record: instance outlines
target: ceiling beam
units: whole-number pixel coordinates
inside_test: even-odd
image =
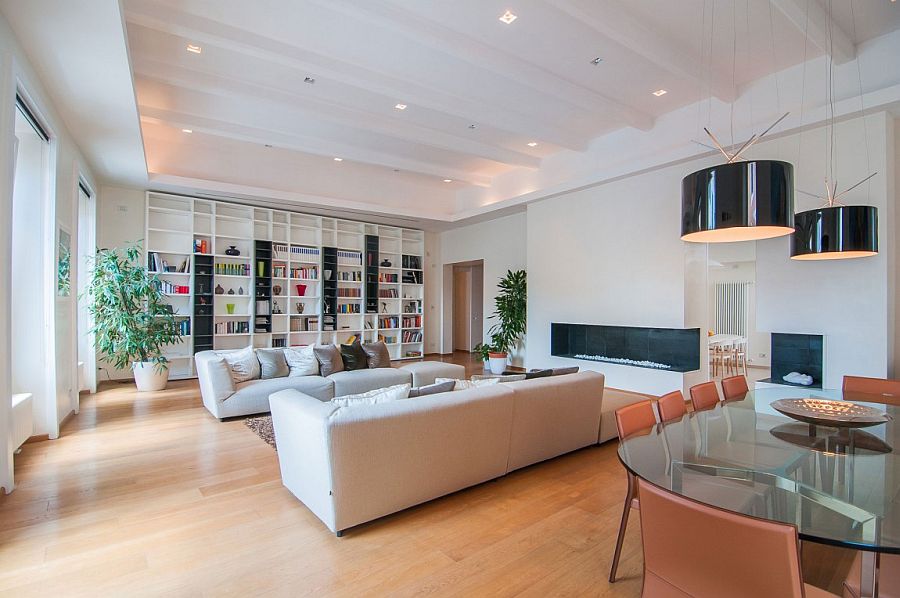
[[[461,96],[374,68],[362,66],[241,29],[146,0],[135,0],[127,4],[126,21],[141,26],[230,50],[293,68],[312,76],[330,79],[336,82],[372,92],[394,100],[401,97],[410,104],[475,123],[479,123],[529,139],[536,139],[563,148],[582,151],[588,147],[591,137],[587,132],[543,124],[540,119],[519,113],[513,105],[496,106],[468,97]]]
[[[615,113],[626,125],[642,130],[649,130],[653,125],[654,120],[652,116],[611,97],[569,80],[530,62],[428,19],[424,18],[380,0],[368,0],[363,3],[345,0],[310,0],[326,8],[357,17],[364,12],[368,20],[417,42],[456,57],[467,62],[474,67],[481,68],[569,104],[573,104],[584,110],[593,111],[605,108]]]
[[[167,126],[177,129],[190,128],[194,134],[201,133],[255,144],[259,146],[269,145],[278,148],[331,158],[337,156],[349,162],[355,162],[415,173],[440,179],[448,178],[456,181],[482,187],[490,186],[491,178],[450,167],[446,167],[356,147],[342,143],[287,134],[280,131],[233,123],[194,114],[139,104],[141,122]]]
[[[856,55],[856,49],[853,40],[835,23],[829,23],[830,18],[818,0],[770,0],[771,4],[785,16],[801,34],[806,34],[809,40],[820,50],[827,55],[831,55],[836,64],[842,64],[854,59]],[[832,28],[831,42],[829,45],[829,24]]]
[[[711,94],[727,104],[736,100],[736,91],[726,82],[731,81],[731,74],[722,72],[704,73],[700,57],[688,53],[666,38],[663,32],[649,29],[631,14],[624,3],[607,0],[592,0],[586,4],[575,0],[548,0],[549,4],[573,18],[585,24],[598,33],[654,64],[658,67],[673,75],[696,82],[701,90],[711,83]],[[709,82],[703,78],[708,75]]]
[[[537,169],[542,161],[539,157],[461,137],[428,127],[413,124],[401,117],[394,117],[344,106],[310,96],[297,94],[271,85],[265,85],[215,73],[190,69],[177,65],[148,59],[136,58],[133,62],[135,74],[175,87],[233,99],[239,95],[252,99],[247,103],[257,105],[261,102],[280,104],[284,110],[297,111],[313,114],[320,118],[358,129],[365,130],[388,137],[465,156],[472,156],[500,164]]]

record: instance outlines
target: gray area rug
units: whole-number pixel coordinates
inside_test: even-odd
[[[245,425],[259,437],[273,448],[277,450],[274,433],[272,419],[271,415],[248,418],[244,420]]]

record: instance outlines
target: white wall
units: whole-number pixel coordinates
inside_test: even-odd
[[[46,232],[55,236],[57,224],[63,224],[72,232],[73,250],[77,251],[77,179],[79,171],[93,185],[93,176],[77,145],[59,115],[50,96],[29,61],[4,17],[0,14],[0,257],[0,328],[0,438],[0,446],[5,446],[6,450],[0,450],[0,484],[9,492],[13,486],[12,456],[8,428],[11,390],[9,373],[11,368],[10,331],[11,312],[9,288],[12,283],[10,258],[11,220],[13,177],[12,165],[14,130],[15,97],[17,82],[27,91],[52,134],[49,190],[51,201],[53,232]],[[48,413],[56,412],[55,421],[46,422],[36,432],[57,436],[59,422],[72,410],[77,384],[75,356],[74,297],[55,304],[55,318],[51,328],[57,355],[56,363],[47,366],[55,372],[57,383],[56,409],[47,409]]]
[[[706,301],[706,275],[685,265],[696,261],[697,247],[680,241],[680,183],[683,176],[718,161],[707,158],[656,170],[530,204],[527,213],[529,297],[529,332],[526,362],[528,367],[573,363],[606,372],[610,386],[657,393],[679,388],[689,382],[668,372],[559,359],[549,356],[550,325],[552,321],[636,326],[693,327],[705,316],[707,307],[696,310],[693,301]],[[894,219],[893,200],[888,204],[888,182],[894,179],[894,166],[887,161],[887,133],[893,124],[883,112],[867,117],[868,140],[860,118],[838,124],[837,179],[847,187],[876,169],[880,175],[845,198],[848,203],[870,203],[880,208],[881,253],[877,257],[841,262],[791,262],[786,237],[757,243],[757,329],[765,331],[818,333],[826,335],[826,386],[839,386],[843,373],[879,376],[887,375],[889,347],[893,347],[894,333],[889,311],[889,270],[894,268],[892,229],[886,225]],[[785,159],[794,163],[797,189],[819,191],[824,174],[824,132],[822,128],[757,145],[747,157]],[[796,211],[813,208],[817,202],[797,193]],[[872,164],[866,166],[866,140]],[[443,254],[453,255],[453,247],[446,246]],[[456,241],[464,247],[470,239]]]
[[[496,321],[489,318],[494,311],[497,283],[508,271],[526,268],[527,233],[525,212],[512,215],[443,232],[440,236],[441,268],[449,264],[479,260],[484,261],[484,285],[483,289],[484,339],[489,340],[489,329]],[[452,295],[452,276],[448,282],[447,276],[440,276],[441,289],[438,295],[441,299],[441,353],[452,353],[452,346],[450,342],[452,315],[450,299]],[[513,364],[523,363],[523,355],[514,355]]]

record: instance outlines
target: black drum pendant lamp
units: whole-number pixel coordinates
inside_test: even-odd
[[[791,258],[795,260],[823,260],[846,259],[874,256],[878,254],[877,219],[877,207],[861,205],[848,206],[838,205],[824,207],[799,213],[795,217],[796,229],[792,237]]]
[[[794,233],[793,168],[790,163],[772,160],[736,161],[700,170],[685,177],[682,182],[682,224],[681,239],[690,242],[712,243],[733,242],[766,239]]]

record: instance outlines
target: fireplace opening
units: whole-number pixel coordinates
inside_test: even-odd
[[[781,333],[771,333],[771,377],[760,382],[818,388],[822,388],[823,379],[824,347],[824,339],[822,335]],[[792,373],[797,373],[811,378],[811,384],[807,385],[794,383],[783,378]]]
[[[655,328],[557,323],[551,323],[551,355],[561,357],[675,372],[688,372],[700,369],[700,328],[686,329]]]

